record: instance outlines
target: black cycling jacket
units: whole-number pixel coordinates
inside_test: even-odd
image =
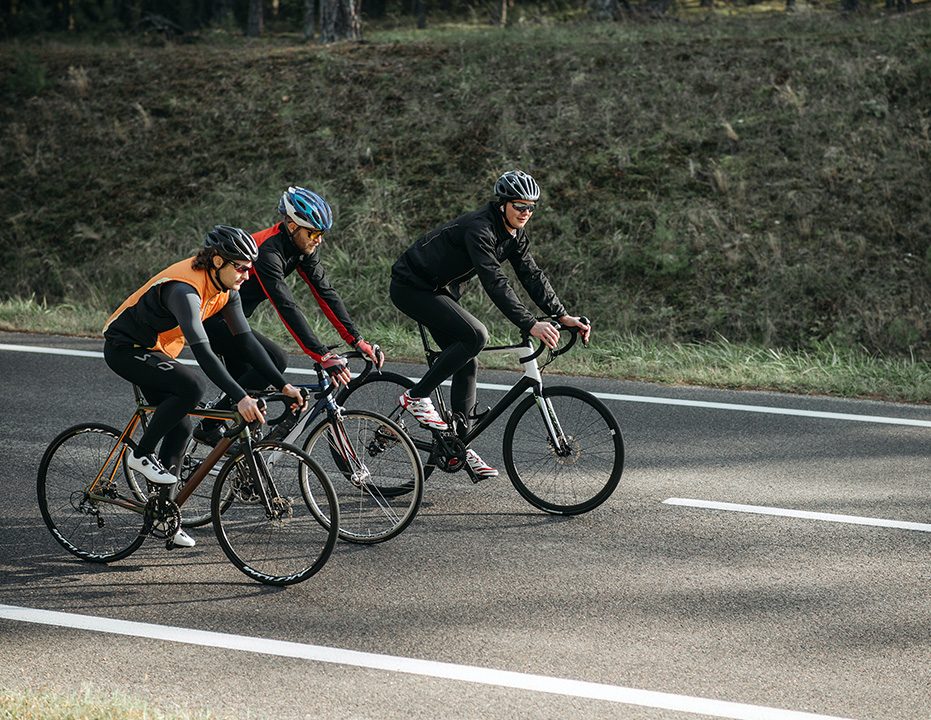
[[[296,270],[308,286],[327,318],[346,343],[353,344],[361,337],[351,320],[343,302],[336,290],[330,285],[320,260],[320,249],[309,255],[302,254],[289,237],[283,222],[253,235],[259,247],[259,255],[249,278],[241,287],[239,292],[246,317],[250,317],[261,302],[268,299],[284,324],[302,350],[318,362],[329,350],[314,334],[294,298],[285,278]]]
[[[527,235],[522,228],[513,236],[509,233],[497,204],[489,203],[484,207],[461,216],[421,237],[402,254],[392,267],[392,276],[395,281],[417,288],[438,292],[447,292],[457,299],[460,295],[459,284],[476,276],[494,303],[509,320],[524,331],[528,331],[537,320],[516,295],[501,267],[502,261],[510,262],[521,284],[544,313],[557,317],[568,314],[543,271],[538,267],[531,254]]]

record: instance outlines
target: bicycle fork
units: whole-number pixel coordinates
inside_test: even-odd
[[[557,455],[562,457],[570,454],[571,450],[570,445],[560,424],[554,408],[550,399],[541,395],[535,395],[535,401],[540,411],[552,448]]]

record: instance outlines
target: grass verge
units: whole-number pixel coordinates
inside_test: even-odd
[[[918,403],[931,403],[931,364],[913,359],[879,357],[853,349],[839,349],[826,342],[811,350],[783,350],[733,342],[721,337],[714,341],[689,343],[658,341],[643,336],[600,331],[596,328],[593,345],[558,359],[548,370],[554,373],[682,385],[694,385],[733,389],[761,389],[785,392]],[[9,331],[97,336],[107,314],[103,312],[82,309],[73,305],[53,306],[31,300],[0,301],[0,329]],[[424,362],[419,336],[411,325],[383,322],[367,326],[365,335],[381,344],[392,361]],[[258,311],[253,323],[256,328],[282,344],[290,352],[298,352],[283,326],[265,310]],[[308,313],[308,318],[320,337],[335,342],[333,330],[320,321],[319,313]],[[492,343],[513,342],[515,335],[502,326],[492,326]],[[504,358],[483,357],[483,366],[504,369],[511,367]]]
[[[213,716],[208,713],[191,712],[180,710],[166,711],[139,700],[115,693],[108,695],[86,688],[82,691],[71,694],[63,694],[34,690],[0,690],[0,720],[210,720]]]

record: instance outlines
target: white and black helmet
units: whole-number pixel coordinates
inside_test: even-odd
[[[511,170],[501,175],[497,180],[494,187],[494,193],[499,201],[527,200],[536,201],[540,198],[540,188],[531,175],[519,170]]]
[[[258,257],[258,247],[252,236],[243,229],[225,225],[217,225],[208,232],[204,240],[204,247],[213,250],[225,260],[232,261],[255,262]]]

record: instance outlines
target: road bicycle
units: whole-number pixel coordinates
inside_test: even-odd
[[[307,403],[298,413],[292,413],[287,406],[280,416],[267,420],[266,438],[294,444],[319,464],[333,484],[339,506],[339,537],[347,541],[365,544],[382,542],[396,536],[408,526],[417,513],[423,492],[424,470],[417,448],[399,425],[386,417],[368,409],[346,410],[334,401],[336,387],[319,364],[315,364],[317,384],[295,385],[306,392],[315,394],[316,403]],[[183,457],[179,473],[182,484],[196,471],[203,457],[211,448],[192,441]],[[210,520],[209,511],[192,517],[191,524],[204,524]],[[369,361],[357,380],[364,381],[374,369]],[[354,351],[344,354],[350,358],[364,357],[361,353]],[[268,392],[251,392],[255,397],[268,397]],[[325,513],[320,512],[320,521],[326,522]],[[402,494],[396,491],[397,487],[406,488]],[[314,498],[310,496],[312,510]]]
[[[190,416],[231,422],[219,443],[182,484],[149,487],[126,465],[126,454],[137,446],[132,436],[156,406],[146,405],[136,387],[137,408],[123,430],[99,423],[78,424],[62,432],[46,449],[38,470],[37,489],[40,512],[53,537],[69,552],[85,561],[107,563],[129,557],[149,536],[165,540],[167,547],[182,524],[182,509],[217,463],[225,459],[212,487],[211,512],[215,534],[227,558],[247,576],[262,583],[282,586],[302,582],[318,572],[330,556],[337,540],[339,521],[337,495],[323,470],[305,452],[289,444],[274,440],[253,443],[253,437],[261,423],[246,423],[236,411],[197,409]],[[272,395],[267,401],[294,402],[285,395]],[[238,450],[226,457],[233,442],[238,442]]]
[[[467,447],[511,406],[517,403],[506,422],[503,438],[503,457],[508,476],[519,494],[537,508],[553,514],[572,515],[588,512],[606,501],[618,485],[623,471],[624,443],[618,422],[605,404],[588,392],[571,386],[544,386],[542,372],[551,362],[574,347],[578,338],[578,328],[553,324],[570,335],[563,347],[548,352],[548,358],[540,365],[536,360],[547,350],[542,341],[535,351],[529,334],[525,333],[518,344],[484,348],[482,353],[515,355],[524,373],[494,406],[469,417],[474,423],[470,430],[465,430],[463,417],[452,414],[441,391],[435,392],[435,407],[451,428],[446,431],[424,428],[401,408],[398,397],[415,382],[402,375],[388,371],[355,380],[338,395],[338,401],[347,407],[367,407],[382,412],[404,428],[424,455],[425,475],[429,476],[436,468],[451,474],[464,469],[475,483],[479,481],[465,460]],[[424,326],[418,324],[428,366],[432,364],[441,351],[432,348]]]

